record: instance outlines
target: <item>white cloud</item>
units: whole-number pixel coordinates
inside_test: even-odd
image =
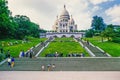
[[[113,23],[120,24],[120,5],[116,5],[112,7],[105,11],[106,15],[110,17],[111,19],[112,24]]]
[[[67,9],[71,16],[72,14],[74,19],[75,20],[77,25],[78,25],[78,29],[88,29],[90,26],[92,16],[91,18],[91,16],[92,12],[89,12],[88,7],[89,9],[89,5],[90,3],[86,0],[73,0],[75,1],[69,0],[36,0],[38,1],[32,0],[8,0],[9,4],[8,5],[10,10],[12,11],[13,15],[24,15],[28,16],[31,20],[31,21],[35,21],[34,22],[39,24],[41,28],[47,29],[48,30],[52,29],[52,24],[53,26],[55,19],[56,21],[56,16],[61,14],[61,12],[63,9],[63,5],[66,4]],[[96,9],[98,9],[97,7]]]
[[[93,4],[95,5],[99,4],[110,1],[115,1],[113,0],[88,0]]]
[[[94,12],[99,10],[102,9],[100,6],[94,6],[92,10]]]

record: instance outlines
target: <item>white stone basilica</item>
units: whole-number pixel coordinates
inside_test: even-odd
[[[49,31],[45,33],[40,33],[40,36],[41,38],[44,37],[48,38],[53,37],[60,37],[58,38],[63,37],[72,37],[79,38],[83,37],[85,33],[83,32],[78,32],[77,29],[77,25],[75,23],[74,18],[73,20],[72,15],[71,17],[66,9],[66,7],[64,4],[64,9],[59,17],[57,15],[57,20],[55,22],[53,26],[52,26],[54,31],[50,32]]]
[[[61,32],[59,33],[68,32],[73,32],[77,31],[77,25],[75,23],[74,19],[73,19],[71,15],[70,17],[68,10],[67,12],[66,7],[64,4],[64,9],[61,14],[59,18],[57,15],[57,20],[55,22],[53,26],[53,30],[56,32]]]

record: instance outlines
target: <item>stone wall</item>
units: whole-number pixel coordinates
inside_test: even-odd
[[[85,33],[81,32],[77,32],[65,33],[59,33],[55,32],[57,33],[53,32],[49,33],[51,32],[47,33],[46,34],[46,38],[53,37],[73,37],[74,35],[75,38],[79,38],[83,37]]]

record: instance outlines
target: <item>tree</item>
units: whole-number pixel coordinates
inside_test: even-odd
[[[109,42],[111,38],[112,39],[115,35],[115,33],[113,25],[108,25],[106,29],[104,29],[106,30],[101,33],[101,37],[104,37],[108,39]]]
[[[93,30],[97,31],[99,33],[104,30],[105,30],[106,26],[104,22],[102,17],[94,16],[92,22],[91,26]]]
[[[7,7],[8,1],[6,0],[0,0],[0,38],[13,38],[15,30],[16,25],[15,27],[16,23],[13,21],[12,15],[11,17],[12,12],[11,14],[10,10],[8,10],[8,5]]]
[[[120,43],[120,28],[116,28],[115,31],[115,35],[112,39],[113,42]],[[119,25],[119,27],[120,27],[120,26]]]
[[[39,25],[35,23],[30,21],[29,17],[22,15],[17,15],[13,17],[12,16],[12,11],[11,13],[9,9],[8,11],[8,5],[7,7],[8,1],[6,0],[0,0],[0,39],[3,38],[13,38],[22,39],[26,36],[28,36],[39,37],[39,33],[42,32],[44,32],[44,30],[40,29]]]
[[[33,22],[32,23],[30,19],[29,18],[29,17],[22,15],[17,15],[14,17],[14,21],[18,24],[18,26],[16,30],[16,38],[21,39],[22,39],[26,36],[28,36],[39,37],[40,33],[40,32],[44,32],[44,30],[40,29],[39,25]]]
[[[31,26],[30,19],[26,16],[21,15],[17,15],[14,17],[14,21],[17,23],[18,27],[16,29],[16,38],[21,39],[22,39],[26,36],[30,34],[30,24]]]
[[[90,29],[86,31],[85,36],[86,37],[93,37],[94,33],[95,32],[91,29]]]
[[[39,37],[40,33],[40,29],[39,25],[32,22],[31,21],[30,33],[31,36],[35,37]]]

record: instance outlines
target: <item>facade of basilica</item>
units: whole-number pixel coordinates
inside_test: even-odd
[[[65,5],[64,4],[64,9],[59,17],[57,15],[57,20],[55,22],[53,26],[53,30],[56,32],[64,33],[65,32],[73,32],[77,31],[77,25],[75,23],[74,18],[73,20],[72,16],[70,16],[68,11],[67,10]]]
[[[60,37],[58,38],[63,37],[72,37],[79,38],[83,37],[85,33],[83,32],[77,32],[77,25],[76,25],[74,20],[72,16],[70,16],[68,11],[67,10],[65,5],[64,4],[64,8],[62,12],[59,17],[57,15],[57,18],[53,26],[52,25],[53,31],[52,32],[40,33],[40,37],[42,38],[43,37],[49,38],[54,37]]]

